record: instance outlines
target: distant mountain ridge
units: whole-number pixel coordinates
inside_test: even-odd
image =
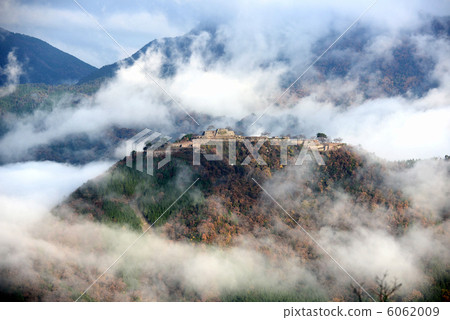
[[[355,26],[346,37],[342,38],[333,49],[325,55],[315,64],[314,68],[317,73],[312,79],[306,77],[292,88],[293,91],[308,93],[308,84],[323,82],[324,79],[352,79],[358,83],[358,89],[364,92],[366,98],[374,98],[385,96],[405,95],[409,92],[418,96],[422,96],[431,89],[436,87],[437,83],[430,76],[436,62],[429,57],[421,55],[409,35],[405,35],[398,44],[390,49],[392,59],[381,55],[376,59],[371,58],[370,48],[374,35],[371,30],[363,26]],[[159,52],[162,57],[162,63],[159,70],[159,78],[171,78],[177,73],[177,64],[188,63],[194,51],[202,56],[206,66],[213,64],[222,59],[233,59],[226,46],[226,42],[217,34],[217,26],[200,26],[183,35],[171,38],[155,39],[141,48],[130,57],[109,65],[104,66],[81,79],[78,85],[90,82],[102,82],[113,77],[120,67],[131,65],[143,55],[149,52]],[[418,34],[429,35],[448,40],[450,33],[450,16],[425,20],[423,26],[414,32]],[[335,30],[331,30],[327,35],[317,40],[311,49],[314,55],[319,56],[325,49],[340,34]],[[287,87],[297,78],[298,73],[291,70],[281,77],[280,86]],[[296,58],[285,56],[281,50],[276,61],[295,67],[299,62]],[[195,39],[207,34],[205,45],[200,48],[195,48]]]
[[[88,64],[73,56],[60,50],[37,38],[18,33],[13,33],[0,27],[0,67],[3,68],[8,64],[8,55],[12,50],[19,63],[22,65],[23,73],[20,78],[20,83],[40,83],[52,85],[76,83],[82,78],[98,69]],[[0,85],[4,84],[6,80],[6,76],[2,75],[0,78]]]
[[[124,59],[112,64],[104,66],[88,75],[79,81],[79,85],[91,81],[101,81],[105,79],[112,78],[121,66],[130,66],[143,55],[149,51],[155,51],[160,50],[163,57],[163,62],[161,66],[159,76],[164,78],[173,76],[176,72],[176,68],[175,64],[177,59],[187,63],[193,52],[192,45],[195,39],[200,33],[205,32],[209,34],[209,38],[207,41],[206,50],[203,54],[205,59],[207,55],[213,60],[220,58],[225,54],[225,50],[224,45],[217,40],[216,35],[216,27],[201,27],[194,29],[186,34],[177,37],[157,39],[153,40],[144,46],[128,58]]]

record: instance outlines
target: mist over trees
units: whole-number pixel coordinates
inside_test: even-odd
[[[449,271],[450,163],[449,158],[450,132],[449,19],[445,2],[380,2],[313,65],[312,64],[360,13],[361,2],[291,2],[280,5],[279,1],[175,2],[153,3],[162,12],[156,22],[164,37],[144,39],[126,48],[142,48],[123,60],[113,60],[99,70],[36,39],[0,29],[0,84],[0,288],[0,299],[16,301],[74,301],[106,270],[106,274],[81,297],[83,301],[373,301],[441,301],[450,301]],[[237,164],[231,166],[226,143],[223,161],[206,161],[202,154],[200,166],[193,166],[192,149],[182,147],[203,131],[228,128],[242,136],[290,138],[319,141],[324,165],[306,159],[301,167],[293,164],[305,145],[288,146],[288,165],[281,161],[280,148],[267,142],[258,150],[265,164],[255,161],[248,151],[255,143],[236,143]],[[79,28],[80,16],[63,6],[12,1],[0,6],[6,24],[16,19],[40,33],[45,22],[61,26],[66,47],[88,57],[104,58],[106,44],[90,29]],[[178,141],[170,162],[150,175],[126,166],[126,141],[146,127]],[[128,23],[114,23],[114,27],[126,28],[125,38],[132,40]],[[108,269],[139,236],[139,240],[112,268]],[[105,16],[110,23],[131,16]],[[55,15],[45,19],[35,12],[49,12]],[[204,147],[204,153],[215,153],[215,146]],[[357,281],[353,281],[335,262],[336,260]],[[153,19],[130,19],[139,24]],[[75,43],[79,31],[83,42]]]

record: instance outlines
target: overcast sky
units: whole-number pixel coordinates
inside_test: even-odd
[[[223,1],[178,0],[174,1],[160,0],[142,1],[136,0],[122,1],[118,0],[106,1],[97,1],[77,0],[80,4],[100,22],[131,54],[155,38],[168,37],[184,34],[201,23],[224,23],[241,21],[246,33],[264,28],[266,21],[281,19],[287,30],[301,19],[301,11],[308,11],[308,15],[318,23],[327,17],[336,13],[347,15],[349,19],[354,19],[374,0],[348,1],[291,1],[285,0],[269,1],[239,1],[235,0]],[[1,0],[0,5],[1,26],[11,31],[27,34],[44,40],[56,47],[73,55],[97,67],[117,61],[125,56],[114,43],[76,4],[73,0]],[[400,27],[415,23],[424,15],[444,15],[449,13],[449,0],[413,1],[395,1],[379,0],[364,18],[364,21],[376,21],[381,25],[388,25],[392,27]],[[310,28],[316,28],[315,24]]]
[[[62,50],[72,54],[85,61],[97,67],[114,62],[126,56],[114,43],[72,0],[46,1],[28,0],[30,1],[2,0],[0,6],[1,26],[11,31],[22,33],[39,38]],[[164,1],[91,1],[79,0],[80,4],[106,28],[131,54],[155,38],[168,37],[184,34],[200,21],[193,15],[186,15],[181,12],[193,5],[183,4],[177,6],[176,2]]]

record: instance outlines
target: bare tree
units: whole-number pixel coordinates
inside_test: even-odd
[[[381,278],[377,276],[375,280],[377,284],[377,295],[380,302],[387,302],[391,296],[395,295],[394,294],[402,285],[401,283],[397,283],[397,282],[396,278],[392,284],[388,283],[387,278],[388,273],[386,271],[383,276]]]
[[[362,302],[363,300],[363,292],[361,287],[359,286],[354,286],[352,283],[351,286],[352,291],[356,296],[359,302]],[[361,283],[361,286],[365,285],[363,284],[365,283]]]

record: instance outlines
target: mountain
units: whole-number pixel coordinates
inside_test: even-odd
[[[312,77],[305,77],[293,87],[297,94],[304,95],[309,93],[309,87],[327,80],[338,79],[351,79],[358,83],[358,89],[365,93],[366,98],[376,98],[382,96],[406,95],[410,92],[418,96],[422,96],[431,89],[436,87],[437,83],[431,76],[435,63],[432,58],[426,57],[418,52],[417,44],[410,35],[406,35],[384,55],[380,55],[374,60],[372,52],[373,40],[378,35],[368,28],[363,26],[356,26],[314,65],[316,74]],[[218,37],[216,27],[210,26],[197,28],[182,36],[153,40],[136,52],[131,57],[103,67],[81,79],[80,84],[95,81],[100,81],[113,77],[120,66],[130,66],[143,55],[148,52],[159,52],[162,56],[162,64],[159,71],[159,77],[165,78],[175,76],[177,63],[188,63],[194,50],[203,57],[203,62],[207,68],[222,59],[233,59],[232,53],[228,51],[227,40],[222,37]],[[272,61],[266,61],[260,65],[261,69],[267,67],[274,63],[287,64],[289,70],[281,78],[280,83],[281,87],[287,87],[297,78],[300,71],[305,68],[305,62],[295,56],[287,56],[280,47],[277,58]],[[415,33],[422,35],[448,39],[450,21],[450,17],[424,21],[422,28]],[[341,33],[337,30],[331,30],[328,34],[316,40],[311,49],[314,56],[320,56],[324,51]],[[194,41],[206,35],[207,43],[199,47],[193,46]]]
[[[266,141],[258,152],[268,166],[258,164],[254,159],[247,165],[242,165],[243,159],[249,155],[243,143],[238,141],[236,146],[237,156],[237,165],[230,165],[227,155],[222,161],[206,161],[202,156],[200,166],[192,166],[192,147],[181,147],[173,151],[171,161],[152,176],[138,171],[126,165],[125,159],[117,163],[101,176],[89,181],[73,192],[63,204],[55,209],[55,214],[65,217],[68,212],[75,213],[72,217],[84,217],[88,219],[141,232],[151,225],[155,233],[178,243],[231,250],[245,243],[255,251],[268,257],[269,261],[286,261],[299,258],[298,263],[307,267],[319,281],[318,287],[327,289],[310,291],[303,283],[293,290],[279,291],[270,287],[261,292],[250,286],[247,291],[218,292],[208,298],[217,301],[309,301],[324,300],[355,301],[354,290],[344,286],[327,271],[323,264],[323,253],[299,229],[299,224],[314,235],[332,232],[332,241],[339,241],[339,235],[362,232],[367,232],[371,229],[386,232],[385,237],[401,238],[419,226],[439,229],[440,221],[436,224],[427,218],[429,214],[426,209],[414,205],[413,201],[398,188],[389,184],[385,177],[388,170],[399,172],[413,166],[414,162],[390,163],[375,161],[371,157],[345,145],[321,153],[326,165],[318,166],[312,163],[299,167],[280,165],[280,150]],[[414,286],[399,294],[397,301],[447,300],[449,273],[441,270],[443,261],[423,261],[423,268],[432,285]],[[170,299],[189,300],[196,293],[175,283],[171,283],[167,287],[175,293]],[[286,210],[286,215],[254,181],[262,185]],[[294,160],[299,153],[299,145],[288,149],[288,161]],[[365,286],[376,292],[375,274],[372,279],[364,277]],[[179,195],[196,179],[199,179],[187,194],[178,199]],[[96,299],[101,294],[93,289],[89,299]],[[214,152],[210,146],[204,149],[209,153]],[[224,145],[224,155],[228,154],[227,144]],[[164,282],[171,280],[158,278]]]
[[[3,68],[8,64],[8,53],[13,52],[19,62],[22,66],[23,73],[20,77],[20,83],[40,83],[53,85],[74,83],[98,69],[75,57],[58,49],[39,39],[22,34],[10,32],[0,27],[0,67]],[[6,78],[4,75],[0,77],[0,85],[5,84]]]
[[[281,165],[279,148],[266,142],[258,152],[268,165],[259,165],[253,160],[247,165],[242,165],[243,161],[249,154],[243,143],[238,141],[236,146],[237,154],[237,165],[230,165],[227,157],[221,161],[207,161],[201,156],[201,166],[192,166],[193,147],[185,147],[173,150],[171,162],[164,167],[155,171],[154,177],[126,166],[125,159],[118,162],[102,176],[88,182],[76,190],[65,203],[81,214],[88,214],[94,220],[116,223],[140,230],[143,224],[152,224],[188,185],[197,178],[201,179],[196,186],[198,193],[194,201],[188,197],[177,204],[158,221],[156,225],[162,227],[169,236],[174,236],[176,240],[187,239],[218,245],[231,245],[239,234],[251,232],[257,227],[271,230],[271,220],[264,211],[271,210],[273,215],[277,215],[275,211],[258,202],[263,192],[251,179],[255,178],[261,184],[273,180],[277,176],[289,173],[284,183],[288,184],[297,178],[290,170],[290,166]],[[333,198],[334,189],[340,188],[348,191],[354,199],[354,204],[366,206],[373,211],[378,208],[392,208],[401,218],[394,216],[390,217],[389,225],[394,231],[411,222],[411,215],[405,215],[404,211],[410,206],[409,200],[399,191],[388,187],[382,180],[383,171],[387,169],[379,163],[372,163],[344,144],[330,150],[320,152],[325,161],[325,166],[307,166],[313,173],[305,187],[303,198],[311,203],[308,208],[301,208],[299,212],[305,212],[319,210],[318,215],[326,214],[326,207],[323,197]],[[220,225],[211,226],[209,231],[199,226],[206,222],[217,223],[211,215],[219,205],[221,202],[224,216],[220,221]],[[295,160],[301,149],[298,145],[290,148],[288,154],[289,161]],[[177,221],[184,221],[188,227],[181,232],[171,233]],[[315,228],[324,223],[319,220],[306,222]],[[363,166],[365,171],[359,172]],[[226,146],[224,154],[228,153]]]
[[[432,55],[424,55],[417,44],[417,35],[430,36],[441,41],[448,41],[450,32],[450,17],[444,17],[424,22],[423,27],[417,30],[413,34],[403,33],[394,45],[381,54],[373,54],[373,44],[378,34],[369,28],[357,25],[316,63],[311,71],[291,88],[290,93],[294,101],[306,96],[315,96],[318,101],[331,102],[340,108],[360,104],[360,100],[375,99],[390,96],[422,96],[439,85],[433,71],[437,62]],[[14,127],[14,121],[5,120],[12,114],[16,116],[26,116],[38,110],[49,112],[60,106],[59,102],[64,98],[64,105],[69,105],[75,109],[85,97],[94,95],[105,79],[111,78],[120,67],[130,65],[147,52],[157,52],[161,54],[162,62],[154,76],[169,78],[177,74],[177,66],[183,63],[188,64],[194,52],[198,56],[202,56],[201,62],[207,70],[229,64],[233,66],[234,59],[233,50],[228,47],[229,40],[213,26],[201,26],[182,36],[153,40],[132,55],[132,57],[98,69],[88,67],[94,72],[86,72],[82,75],[66,77],[79,80],[77,85],[65,85],[23,84],[18,86],[15,92],[0,98],[0,138]],[[123,125],[117,127],[111,126],[105,136],[97,139],[83,133],[59,138],[43,145],[36,146],[26,154],[26,158],[18,154],[0,157],[0,163],[22,160],[48,160],[63,161],[78,164],[101,158],[110,158],[121,139],[129,138],[141,128],[130,128]],[[288,87],[305,67],[303,58],[296,55],[283,54],[283,48],[279,48],[275,61],[266,61],[257,67],[266,68],[273,62],[285,66],[287,71],[280,76],[279,84],[282,89]],[[22,82],[30,81],[30,77],[42,79],[33,81],[47,82],[42,78],[53,77],[52,73],[45,70],[33,76],[40,67],[29,67],[38,63],[30,58],[23,59],[20,55],[21,51],[16,43],[16,54],[24,66],[26,74],[20,78]],[[27,41],[32,44],[27,47],[45,46],[46,50],[56,50],[67,58],[76,59],[63,53],[39,40],[3,30],[0,33],[3,45],[9,41]],[[177,131],[167,133],[173,136],[195,130],[194,125],[178,107],[170,114]],[[331,30],[328,34],[316,40],[311,49],[313,56],[319,56],[339,34],[339,30]],[[257,116],[252,114],[233,124],[238,131],[245,132]],[[224,120],[204,113],[190,112],[200,123],[205,124]],[[62,67],[56,63],[59,59],[53,59],[41,66],[53,71],[57,70],[70,71],[70,62]],[[297,133],[297,121],[292,121],[292,125],[286,128],[286,133]],[[341,83],[351,83],[343,87],[347,90],[326,90],[322,88],[331,88]],[[2,49],[3,58],[2,67],[11,44],[8,50]],[[35,55],[43,52],[34,50]],[[351,91],[346,88],[354,87]]]
[[[195,38],[199,36],[203,32],[209,33],[209,38],[207,41],[206,49],[202,54],[205,60],[211,62],[217,61],[225,53],[223,44],[218,41],[216,35],[216,29],[213,27],[199,27],[184,35],[170,38],[155,39],[144,46],[131,56],[131,58],[127,58],[112,64],[104,66],[80,80],[80,84],[96,80],[99,81],[113,77],[120,66],[127,66],[131,65],[145,53],[153,51],[161,51],[163,58],[163,62],[161,67],[159,76],[164,77],[168,77],[173,76],[176,72],[175,64],[178,59],[187,63],[192,54],[193,50],[191,46]]]

